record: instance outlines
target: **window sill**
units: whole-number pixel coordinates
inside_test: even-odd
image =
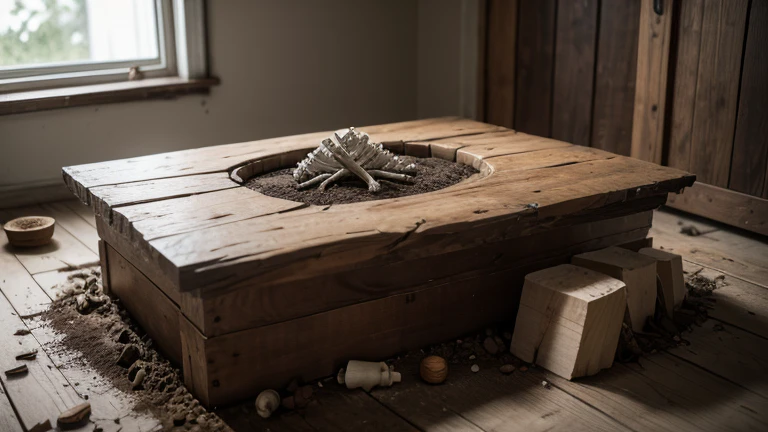
[[[173,98],[181,95],[197,93],[207,93],[212,86],[220,84],[219,78],[195,79],[184,79],[177,77],[165,77],[123,82],[21,92],[0,94],[0,115],[16,114],[78,106],[132,101],[163,98]]]

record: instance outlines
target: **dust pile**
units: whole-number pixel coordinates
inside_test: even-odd
[[[155,350],[153,342],[128,315],[118,299],[113,299],[103,293],[100,269],[91,269],[69,275],[67,284],[61,288],[60,297],[42,317],[54,330],[63,335],[61,343],[65,348],[82,353],[82,358],[103,376],[111,381],[115,387],[137,397],[136,410],[148,410],[160,420],[164,430],[215,431],[231,430],[217,415],[207,411],[184,387],[182,372]]]
[[[288,168],[275,171],[252,178],[246,183],[247,187],[269,196],[316,205],[325,205],[351,203],[401,197],[430,192],[451,186],[469,177],[479,171],[470,166],[436,158],[410,158],[417,166],[418,171],[412,183],[406,183],[377,179],[381,186],[381,190],[375,193],[369,192],[365,183],[361,180],[353,177],[331,184],[323,193],[314,186],[303,190],[297,190],[297,184],[292,175],[294,168]]]

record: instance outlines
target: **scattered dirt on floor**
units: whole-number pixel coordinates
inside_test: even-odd
[[[725,285],[725,276],[721,276],[711,279],[699,274],[702,270],[684,275],[688,296],[679,309],[674,311],[673,317],[668,317],[664,307],[657,302],[655,317],[649,317],[642,332],[634,332],[624,323],[615,360],[621,362],[635,362],[641,355],[680,346],[685,346],[691,344],[683,338],[683,331],[693,331],[693,326],[701,326],[708,318],[708,311],[713,308],[715,301],[711,296],[713,291]]]
[[[417,165],[418,170],[413,183],[401,183],[385,180],[378,180],[382,186],[381,190],[375,193],[369,192],[366,185],[362,180],[351,178],[332,184],[323,193],[315,186],[302,190],[297,190],[297,184],[292,175],[294,168],[288,168],[275,171],[252,178],[246,183],[247,187],[269,196],[316,205],[327,205],[359,202],[401,197],[430,192],[448,187],[461,181],[478,172],[470,166],[436,158],[411,158]]]
[[[150,410],[161,422],[164,430],[185,431],[213,431],[230,430],[217,415],[207,412],[184,386],[182,373],[153,348],[153,342],[131,319],[118,300],[103,294],[100,273],[97,269],[69,275],[69,284],[60,288],[63,294],[42,317],[56,331],[63,334],[62,343],[64,347],[82,353],[81,361],[87,361],[90,366],[112,382],[115,387],[138,398],[137,410]]]

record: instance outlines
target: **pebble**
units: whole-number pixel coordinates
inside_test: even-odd
[[[541,385],[547,389],[551,389],[551,387],[550,383],[546,381],[542,381],[541,384]]]
[[[474,354],[469,356],[469,360],[473,360],[477,358],[476,357]]]
[[[480,368],[477,364],[473,364],[471,367],[471,371],[475,373],[479,372]]]
[[[499,369],[501,373],[506,374],[510,374],[515,370],[515,366],[514,366],[510,364],[506,364],[502,366]]]
[[[489,354],[494,355],[498,353],[499,349],[498,345],[496,343],[492,337],[486,337],[483,343],[484,348]]]

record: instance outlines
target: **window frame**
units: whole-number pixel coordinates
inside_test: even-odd
[[[158,58],[137,60],[106,62],[76,62],[19,69],[0,70],[0,95],[41,90],[127,82],[129,70],[137,65],[144,79],[176,77],[187,79],[206,78],[207,72],[205,30],[204,0],[156,0],[156,9],[158,48]]]

